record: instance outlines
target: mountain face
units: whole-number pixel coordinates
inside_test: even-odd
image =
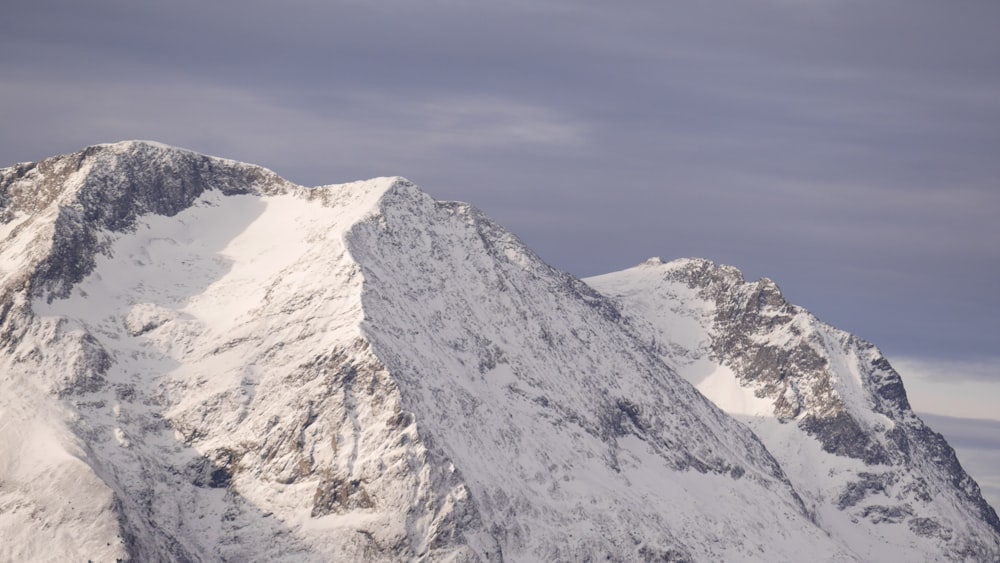
[[[748,425],[775,456],[820,526],[836,534],[853,534],[852,550],[867,560],[918,560],[938,551],[948,560],[997,561],[997,535],[1000,523],[994,510],[983,500],[977,483],[963,471],[945,438],[929,429],[911,410],[899,375],[874,345],[825,324],[806,311],[787,302],[770,279],[747,283],[737,269],[703,260],[678,260],[666,263],[654,258],[632,269],[591,278],[585,281],[614,299],[618,309],[647,337],[659,356],[723,410]]]
[[[508,232],[465,204],[435,201],[401,177],[304,189],[264,169],[146,142],[126,142],[0,170],[0,538],[0,560],[273,561],[386,560],[467,561],[741,561],[1000,560],[1000,523],[947,444],[910,412],[900,378],[873,346],[827,326],[787,302],[770,282],[745,283],[737,271],[702,261],[657,262],[583,282],[549,267]]]

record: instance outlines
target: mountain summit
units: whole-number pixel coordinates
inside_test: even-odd
[[[270,561],[387,560],[515,561],[644,560],[650,561],[947,559],[1000,560],[1000,523],[942,438],[910,412],[899,377],[873,347],[827,326],[785,301],[771,282],[746,283],[736,270],[701,261],[655,262],[585,282],[547,266],[515,237],[468,205],[434,200],[400,177],[305,189],[262,168],[146,142],[124,142],[0,170],[0,446],[0,560]]]

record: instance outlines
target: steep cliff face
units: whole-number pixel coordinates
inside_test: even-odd
[[[777,296],[753,297],[728,269],[717,283],[710,267],[693,267],[671,277],[681,299],[656,305],[698,314],[674,316],[700,330],[656,330],[655,323],[546,265],[506,231],[467,205],[437,202],[400,177],[303,189],[261,168],[144,142],[126,142],[0,170],[0,450],[0,537],[0,560],[227,560],[799,560],[805,551],[822,560],[867,560],[881,521],[899,522],[909,530],[900,545],[950,556],[991,554],[995,514],[967,510],[979,495],[974,482],[948,464],[949,447],[910,414],[897,376],[846,335],[842,344],[879,369],[882,378],[854,394],[827,347],[814,359],[802,345],[765,338],[801,314]],[[716,407],[677,373],[724,364],[756,387],[776,429],[795,428],[777,443],[765,424],[744,424]],[[830,480],[788,458],[794,446],[846,462]],[[771,364],[808,370],[775,377]],[[864,392],[883,401],[863,407]]]
[[[624,314],[652,340],[662,358],[720,406],[753,429],[779,461],[821,526],[835,534],[854,535],[854,550],[866,558],[899,558],[909,551],[915,559],[938,549],[947,559],[985,561],[1000,559],[1000,522],[942,437],[925,426],[911,411],[900,377],[874,345],[822,323],[806,311],[787,302],[770,279],[747,283],[737,269],[701,260],[679,260],[668,263],[653,259],[635,268],[586,280],[591,285],[615,299]]]

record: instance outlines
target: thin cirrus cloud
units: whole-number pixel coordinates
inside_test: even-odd
[[[272,159],[294,180],[295,168],[317,162],[341,161],[372,172],[395,168],[401,174],[409,161],[426,161],[445,151],[497,150],[507,146],[571,146],[586,142],[586,127],[555,110],[492,96],[453,96],[434,99],[411,99],[404,93],[394,98],[345,92],[335,94],[342,100],[339,111],[313,111],[241,90],[206,84],[173,83],[166,81],[131,83],[65,81],[60,88],[44,88],[27,81],[0,86],[0,97],[8,108],[22,108],[30,104],[48,104],[56,110],[41,112],[0,111],[5,122],[26,130],[33,128],[59,129],[70,150],[100,141],[149,137],[222,155],[243,154],[245,159],[266,164]],[[58,104],[65,90],[79,92],[71,105]],[[284,153],[291,137],[300,149],[275,160],[269,156]],[[350,180],[349,171],[320,183]],[[101,131],[104,138],[93,139],[94,131]]]
[[[911,404],[915,411],[945,416],[995,420],[1000,425],[1000,412],[997,408],[996,398],[1000,396],[1000,357],[971,360],[949,360],[908,357],[897,357],[891,360],[894,367],[902,376]],[[1000,440],[994,443],[1000,450]]]

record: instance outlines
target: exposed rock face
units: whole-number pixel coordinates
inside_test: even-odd
[[[824,324],[804,310],[788,303],[770,279],[747,283],[737,269],[701,260],[679,260],[665,264],[655,259],[632,269],[587,280],[595,287],[616,298],[625,315],[663,343],[678,339],[678,326],[685,326],[685,341],[660,350],[664,359],[722,407],[751,426],[789,473],[794,485],[825,528],[857,528],[870,541],[890,545],[897,558],[909,547],[917,558],[930,540],[948,559],[986,561],[1000,559],[1000,522],[975,483],[961,467],[951,447],[911,412],[900,376],[872,344]],[[857,541],[853,549],[866,558],[892,557],[892,553]],[[804,444],[813,441],[820,449],[810,467],[803,466]]]
[[[997,553],[996,519],[945,443],[910,414],[899,378],[872,347],[825,327],[815,328],[768,283],[752,289],[734,270],[693,262],[671,271],[670,282],[697,294],[667,307],[704,307],[710,344],[686,347],[580,281],[550,268],[506,231],[465,204],[436,202],[399,177],[314,188],[296,187],[264,169],[149,143],[133,142],[92,147],[78,153],[0,170],[0,408],[11,422],[0,426],[1,464],[0,559],[141,561],[510,560],[799,560],[805,550],[822,560],[867,560],[872,552],[855,545],[886,525],[906,530],[907,548],[984,560]],[[794,466],[763,432],[722,412],[677,374],[704,360],[728,366],[770,406],[773,419],[797,430],[792,439],[853,463],[830,481]],[[831,341],[868,367],[861,391],[853,395]]]

